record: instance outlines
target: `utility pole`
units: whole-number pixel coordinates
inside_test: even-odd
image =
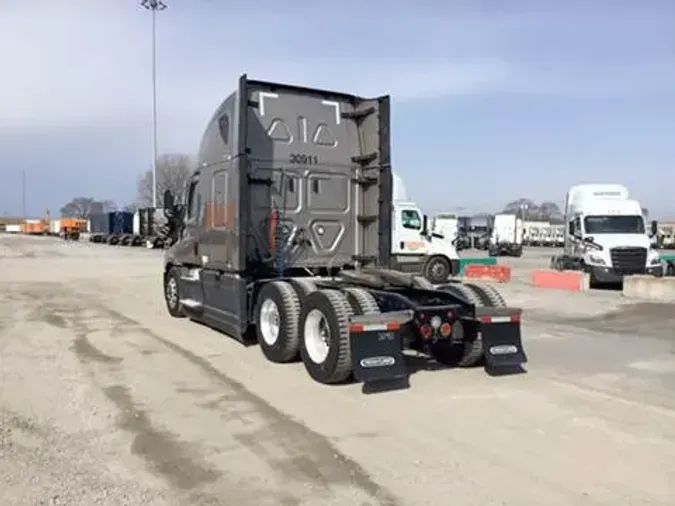
[[[153,146],[152,169],[152,204],[153,208],[157,208],[157,160],[158,156],[157,137],[157,115],[156,68],[156,15],[158,11],[166,10],[168,6],[163,0],[141,0],[141,6],[151,11],[152,19],[152,113],[152,142]]]
[[[23,168],[21,173],[22,175],[22,218],[25,219],[26,217],[26,172]]]

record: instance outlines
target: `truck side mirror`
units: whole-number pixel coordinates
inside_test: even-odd
[[[652,220],[650,226],[651,224],[651,235],[652,237],[658,235],[658,223],[656,220]]]
[[[574,222],[570,221],[568,224],[568,233],[570,236],[574,236],[575,232],[574,227]]]
[[[423,216],[423,218],[422,229],[420,233],[422,235],[426,237],[428,234],[428,217],[425,213]]]
[[[163,202],[163,207],[166,209],[171,209],[174,207],[175,201],[174,203],[174,198],[170,190],[168,189],[164,191]]]

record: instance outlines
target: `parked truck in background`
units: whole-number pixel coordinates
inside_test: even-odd
[[[392,270],[393,189],[390,150],[390,97],[369,99],[346,94],[248,79],[242,75],[238,87],[215,112],[204,133],[198,156],[198,168],[189,181],[182,210],[171,213],[176,203],[170,191],[164,194],[164,206],[176,219],[178,241],[165,253],[163,285],[167,309],[173,317],[188,316],[244,341],[252,330],[264,355],[272,362],[288,362],[300,357],[310,377],[325,384],[342,382],[352,377],[365,382],[407,378],[403,349],[419,349],[442,363],[461,366],[477,365],[484,358],[487,367],[501,368],[525,362],[520,335],[520,308],[508,308],[497,291],[489,286],[453,283],[436,288],[421,277]]]
[[[487,215],[475,215],[470,218],[468,234],[470,239],[471,248],[482,250],[487,250],[489,241],[491,216]]]
[[[590,274],[591,283],[622,283],[624,275],[639,274],[663,275],[663,266],[658,252],[651,248],[651,242],[639,202],[630,198],[628,190],[625,186],[618,184],[584,184],[571,187],[567,194],[565,204],[565,235],[564,254],[553,256],[552,267],[559,270],[582,270]],[[651,235],[656,234],[655,223],[652,227]]]
[[[541,246],[546,247],[554,247],[555,243],[553,228],[552,224],[549,222],[540,222],[539,226],[541,241]]]
[[[81,234],[85,233],[87,229],[87,220],[75,218],[62,218],[58,222],[58,230],[57,234],[64,239],[67,240],[79,241]]]
[[[659,249],[675,249],[675,224],[669,223],[657,222],[657,227],[656,244]]]
[[[439,284],[447,282],[449,276],[459,274],[459,257],[452,237],[433,230],[427,215],[423,214],[418,205],[410,199],[402,179],[398,174],[393,174],[392,258],[392,267],[403,272],[412,273],[420,273],[433,284]]]
[[[556,224],[558,223],[552,225],[553,246],[559,248],[564,247],[564,224]]]
[[[469,233],[471,225],[471,216],[458,216],[458,230],[456,243],[456,247],[457,251],[465,250],[472,248],[472,240]]]
[[[524,224],[525,232],[524,237],[524,241],[527,246],[531,246],[536,247],[541,246],[542,242],[541,233],[541,222],[537,221],[525,221]]]
[[[453,244],[456,244],[459,231],[459,220],[457,215],[453,213],[438,213],[432,220],[432,232],[435,234],[441,235]]]
[[[137,210],[134,216],[133,235],[131,245],[136,246],[142,246],[147,248],[156,249],[164,248],[167,244],[168,240],[167,233],[167,218],[164,208],[145,207]]]
[[[130,245],[133,237],[133,226],[134,222],[133,213],[126,211],[111,211],[113,212],[96,213],[92,214],[89,219],[89,229],[91,233],[89,240],[95,243],[103,243],[111,245]]]
[[[491,221],[488,250],[489,256],[499,256],[504,255],[518,257],[522,256],[523,244],[523,220],[514,214],[509,214],[501,213],[494,215]]]

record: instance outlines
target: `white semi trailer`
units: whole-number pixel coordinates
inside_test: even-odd
[[[620,283],[625,275],[640,274],[663,275],[663,268],[658,252],[651,248],[651,240],[646,228],[641,205],[637,200],[630,199],[628,190],[625,186],[617,184],[583,184],[570,187],[565,202],[565,223],[564,254],[552,257],[552,267],[559,270],[582,270],[590,274],[591,284],[602,283]],[[650,234],[655,235],[656,230],[652,230]]]
[[[488,252],[490,256],[499,256],[504,255],[518,257],[522,256],[523,240],[523,223],[522,219],[513,214],[500,213],[495,215],[492,220],[488,248]]]

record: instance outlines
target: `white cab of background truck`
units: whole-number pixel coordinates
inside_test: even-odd
[[[571,187],[567,194],[565,205],[565,228],[564,255],[552,259],[553,267],[559,269],[579,269],[588,272],[591,277],[591,283],[620,283],[625,275],[640,274],[663,275],[663,269],[658,252],[652,249],[650,235],[644,219],[640,202],[630,199],[628,190],[625,186],[617,184],[583,184]]]
[[[495,214],[492,220],[492,223],[489,240],[488,251],[490,256],[495,256],[504,255],[520,257],[522,255],[524,224],[522,219],[513,214]]]
[[[392,255],[394,262],[394,268],[403,272],[421,272],[424,277],[432,283],[437,284],[446,282],[449,276],[459,272],[459,258],[455,247],[453,243],[454,237],[444,235],[430,230],[427,216],[422,213],[418,205],[409,199],[403,180],[398,175],[393,174],[393,204]]]
[[[453,213],[438,213],[433,219],[431,229],[433,234],[438,235],[442,235],[444,239],[455,245],[458,236],[459,228],[459,220],[457,215]]]

